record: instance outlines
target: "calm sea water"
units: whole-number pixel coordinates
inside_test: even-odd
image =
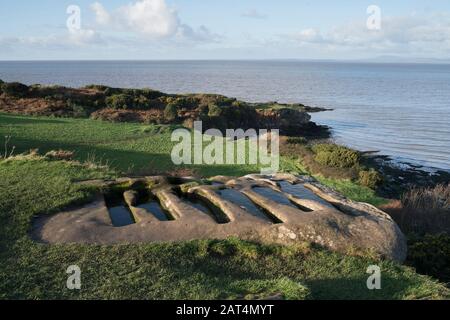
[[[331,126],[336,140],[349,146],[366,151],[378,150],[382,154],[391,156],[398,161],[403,161],[434,168],[450,170],[450,65],[412,64],[383,64],[274,61],[146,61],[142,62],[0,62],[0,79],[28,83],[57,84],[76,87],[94,83],[120,87],[149,87],[170,93],[202,92],[218,93],[249,101],[299,102],[313,106],[331,108],[335,111],[313,115],[313,121]]]

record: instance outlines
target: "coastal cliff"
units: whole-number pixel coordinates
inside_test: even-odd
[[[252,103],[241,101],[237,99],[215,94],[169,94],[150,89],[124,89],[93,85],[77,89],[58,86],[25,85],[20,83],[12,83],[0,82],[0,111],[9,113],[44,116],[88,118],[117,122],[135,122],[153,124],[178,124],[190,128],[194,121],[202,120],[204,129],[215,128],[222,130],[230,128],[252,129],[279,129],[281,134],[288,135],[328,136],[328,129],[311,122],[311,117],[307,112],[319,112],[327,109],[309,107],[301,104],[281,104],[276,102],[260,103]]]

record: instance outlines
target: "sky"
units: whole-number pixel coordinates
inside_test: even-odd
[[[39,0],[0,0],[0,60],[81,60],[214,59],[328,59],[339,60],[370,59],[388,57],[399,59],[450,59],[450,0],[344,0],[340,1],[330,0],[303,1],[299,0],[159,0]]]

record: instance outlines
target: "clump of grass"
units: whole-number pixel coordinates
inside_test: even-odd
[[[402,198],[402,203],[406,209],[410,209],[418,211],[441,212],[441,213],[450,211],[450,184],[445,185],[441,184],[433,188],[425,188],[413,189],[404,194]]]
[[[50,151],[45,154],[45,157],[52,160],[60,160],[69,161],[73,160],[74,156],[74,152],[72,151],[63,150],[59,149],[61,150],[54,150]]]
[[[228,293],[226,299],[263,300],[269,299],[276,300],[304,300],[310,298],[310,290],[306,287],[299,283],[291,280],[285,277],[273,280],[243,280],[234,282],[229,285],[231,292]]]
[[[14,152],[16,147],[14,146],[10,147],[10,143],[12,138],[11,129],[10,127],[10,131],[8,135],[7,133],[4,138],[4,151],[2,156],[0,153],[0,159],[2,158],[7,159],[13,156]]]
[[[412,189],[404,194],[395,208],[390,208],[389,212],[399,225],[402,230],[407,233],[412,233],[422,235],[429,233],[434,234],[445,232],[450,234],[450,184],[446,185],[442,184],[432,188],[418,188]]]
[[[99,157],[94,153],[88,153],[86,160],[83,163],[83,165],[90,169],[109,169],[111,166],[111,162],[107,159],[102,158],[104,157]]]

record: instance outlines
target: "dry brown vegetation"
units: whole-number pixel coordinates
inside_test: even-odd
[[[444,232],[450,234],[450,184],[442,184],[432,188],[420,188],[412,189],[404,194],[401,200],[393,202],[383,208],[391,215],[405,233],[413,233],[421,235],[426,234],[436,234]]]

